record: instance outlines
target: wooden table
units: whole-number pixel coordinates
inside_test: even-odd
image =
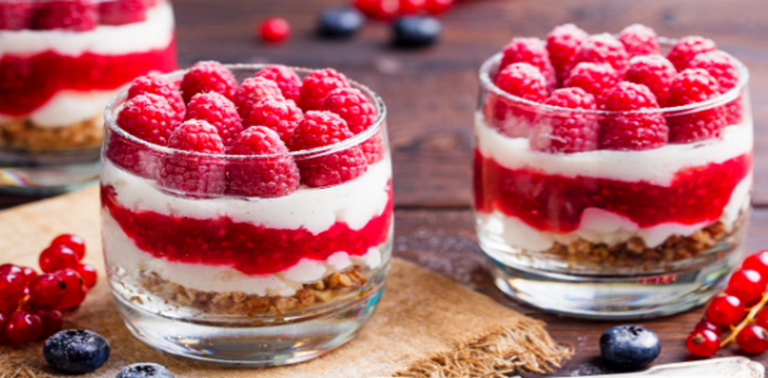
[[[589,32],[617,32],[627,25],[638,22],[654,27],[659,34],[672,37],[699,34],[715,40],[721,48],[740,58],[751,70],[750,86],[756,130],[754,211],[746,250],[753,252],[768,245],[768,180],[768,8],[763,0],[683,0],[672,2],[661,0],[632,1],[594,0],[572,1],[554,0],[464,1],[443,18],[445,29],[442,42],[425,50],[399,50],[390,46],[388,25],[370,21],[356,38],[348,41],[327,41],[315,37],[314,30],[318,14],[328,6],[347,4],[348,0],[176,0],[174,4],[178,23],[177,37],[180,61],[184,66],[205,58],[227,62],[276,62],[317,68],[331,66],[368,85],[383,97],[389,109],[389,133],[394,151],[396,222],[395,254],[429,269],[446,275],[520,311],[548,322],[550,331],[557,340],[575,345],[576,354],[559,373],[563,375],[586,375],[601,372],[597,339],[611,323],[577,320],[554,316],[516,303],[506,297],[494,286],[484,257],[476,243],[470,206],[471,128],[478,89],[477,70],[481,61],[499,50],[513,36],[544,36],[555,25],[573,21]],[[680,361],[690,358],[684,346],[684,338],[701,315],[701,309],[681,315],[642,322],[663,337],[663,348],[658,363]],[[267,46],[257,41],[254,31],[257,21],[269,15],[281,15],[293,25],[293,38],[282,46]],[[0,208],[32,200],[20,197],[0,197]],[[756,358],[768,363],[768,353]]]

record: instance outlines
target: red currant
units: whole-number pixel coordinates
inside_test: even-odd
[[[63,234],[56,237],[51,243],[51,245],[63,245],[68,247],[74,251],[77,255],[80,261],[85,257],[86,250],[85,247],[85,241],[80,237],[75,235],[69,234]]]
[[[26,294],[26,285],[23,276],[16,273],[9,272],[5,273],[0,273],[0,311],[7,312],[11,312],[16,310],[20,300],[24,298]]]
[[[768,250],[764,250],[749,256],[745,259],[742,265],[742,269],[747,269],[756,270],[764,276],[768,277]]]
[[[700,357],[708,357],[714,355],[720,348],[720,337],[714,332],[707,329],[701,330],[694,330],[689,336],[686,341],[686,345],[689,351],[693,354]]]
[[[755,320],[755,323],[760,326],[766,329],[768,329],[768,310],[764,309],[765,310],[760,311]]]
[[[745,312],[745,307],[743,302],[736,296],[725,294],[720,294],[713,299],[706,311],[706,317],[710,322],[723,327],[728,327],[737,323],[744,318]]]
[[[39,264],[43,272],[51,273],[61,269],[72,268],[72,269],[76,268],[80,260],[77,254],[69,247],[62,245],[52,245],[42,252],[39,258]]]
[[[747,325],[737,336],[736,341],[740,348],[744,351],[751,354],[756,354],[761,353],[767,349],[768,349],[768,331],[764,328],[758,325]]]
[[[287,39],[290,35],[291,28],[289,23],[285,19],[277,17],[271,17],[264,20],[259,27],[259,32],[261,37],[265,42],[272,43],[278,43]]]
[[[0,342],[3,342],[7,340],[5,336],[5,328],[7,317],[4,313],[0,312]]]
[[[764,278],[758,271],[749,269],[744,269],[734,272],[729,281],[726,292],[737,297],[746,304],[750,304],[761,299],[765,291],[767,282]]]
[[[425,8],[426,2],[425,0],[399,0],[399,8],[398,13],[402,15],[416,14],[420,12]]]
[[[69,310],[77,307],[82,303],[86,296],[87,291],[82,278],[76,270],[72,269],[65,269],[54,273],[66,284],[65,292],[57,309],[64,310]]]
[[[54,309],[58,307],[66,291],[67,285],[62,279],[55,274],[51,273],[44,273],[33,279],[30,285],[30,304],[37,308],[47,308]]]
[[[39,316],[25,311],[18,311],[11,314],[5,325],[5,335],[12,343],[21,343],[33,341],[41,336],[43,329],[42,322]]]
[[[63,325],[63,316],[61,312],[57,310],[41,310],[36,312],[40,318],[42,322],[42,331],[41,338],[47,338],[62,329]]]
[[[97,271],[95,267],[89,264],[80,264],[76,269],[82,278],[83,282],[87,289],[91,289],[96,284],[98,275]]]
[[[454,0],[426,0],[426,9],[429,14],[434,15],[438,15],[442,14],[446,12],[453,6]]]
[[[381,21],[391,21],[398,13],[400,4],[399,0],[355,0],[354,5],[360,12],[373,19]]]
[[[721,334],[722,330],[722,328],[707,320],[703,319],[695,325],[694,330],[698,330],[707,329],[712,331],[719,335]]]

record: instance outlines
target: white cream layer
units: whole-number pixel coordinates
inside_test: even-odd
[[[174,36],[174,19],[171,5],[164,1],[147,11],[146,21],[117,26],[101,25],[90,31],[78,32],[62,30],[44,30],[0,31],[0,57],[8,54],[21,55],[32,55],[47,51],[54,51],[62,55],[71,56],[79,56],[86,52],[104,55],[118,55],[167,48]]]
[[[118,90],[98,90],[83,92],[67,90],[59,91],[44,105],[23,118],[28,119],[38,127],[49,128],[69,127],[79,122],[90,119],[99,115],[103,112],[110,99],[119,91]],[[7,116],[0,114],[0,123],[4,123],[12,121],[15,117]]]
[[[343,251],[336,252],[324,261],[302,259],[294,266],[276,274],[249,276],[229,267],[171,262],[155,257],[139,249],[123,231],[107,209],[102,209],[103,235],[105,255],[108,266],[124,269],[129,276],[134,276],[140,271],[157,273],[163,279],[185,287],[207,292],[242,292],[248,294],[263,296],[293,296],[304,284],[317,282],[332,273],[342,271],[354,265],[374,269],[382,263],[381,251],[376,247],[371,247],[364,256],[351,256]]]

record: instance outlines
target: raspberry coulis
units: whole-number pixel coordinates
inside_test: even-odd
[[[0,58],[0,114],[15,116],[27,115],[46,104],[58,92],[64,90],[84,91],[97,90],[114,90],[140,76],[153,71],[168,72],[176,70],[175,38],[166,48],[118,55],[104,55],[87,53],[77,56],[66,56],[50,50],[32,55],[6,55]]]
[[[659,186],[644,181],[632,182],[582,176],[568,177],[543,173],[539,170],[529,168],[511,169],[502,166],[492,158],[485,157],[475,149],[474,168],[475,203],[478,212],[487,213],[497,210],[508,216],[515,216],[531,227],[541,231],[557,233],[566,233],[578,230],[584,211],[589,208],[603,209],[627,218],[643,228],[670,222],[689,225],[715,221],[720,217],[736,186],[750,174],[752,166],[752,152],[721,162],[680,169],[669,186]]]
[[[389,200],[383,212],[369,220],[365,227],[355,231],[343,222],[337,222],[321,233],[315,234],[305,229],[276,229],[250,223],[237,222],[226,216],[204,219],[163,215],[152,211],[132,211],[119,204],[114,187],[102,186],[101,194],[102,204],[139,249],[155,257],[174,262],[220,266],[228,266],[250,275],[274,274],[285,270],[295,265],[303,258],[324,262],[333,253],[344,252],[354,256],[361,256],[368,252],[369,248],[378,246],[387,240],[392,222],[393,211],[391,181],[388,185]]]

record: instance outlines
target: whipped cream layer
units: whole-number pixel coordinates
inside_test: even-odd
[[[93,30],[82,32],[75,32],[64,30],[42,30],[0,31],[0,57],[7,55],[18,55],[22,56],[31,55],[48,51],[53,51],[63,55],[76,57],[86,53],[92,53],[102,55],[118,55],[137,52],[144,52],[167,47],[174,38],[174,19],[171,5],[165,1],[161,1],[155,6],[148,10],[145,21],[123,25],[114,26],[110,25],[99,25]]]
[[[123,231],[105,207],[102,211],[102,222],[105,257],[109,267],[121,269],[132,276],[140,272],[148,273],[153,272],[166,280],[185,287],[205,292],[240,292],[252,295],[267,296],[292,296],[305,284],[317,282],[333,273],[342,271],[354,265],[371,269],[379,267],[383,263],[380,248],[372,247],[363,256],[351,256],[345,252],[339,251],[323,261],[303,259],[293,266],[279,273],[264,275],[245,275],[237,270],[224,266],[214,266],[173,262],[155,257],[139,249]]]
[[[346,223],[352,231],[362,229],[371,219],[383,213],[389,201],[389,182],[392,176],[390,156],[388,154],[383,160],[368,167],[367,171],[358,178],[342,184],[325,188],[308,188],[302,187],[289,195],[276,198],[240,198],[226,197],[207,199],[198,199],[179,197],[167,193],[155,187],[153,182],[126,172],[107,160],[102,164],[101,182],[103,186],[113,186],[117,200],[123,207],[133,211],[150,211],[169,216],[202,219],[210,219],[225,216],[236,222],[249,223],[276,229],[296,229],[303,228],[314,234],[318,234],[328,229],[336,222]]]
[[[72,125],[92,118],[102,113],[109,101],[119,90],[95,90],[84,92],[68,90],[63,90],[58,92],[40,108],[24,118],[33,122],[36,127],[47,128],[51,128],[68,127]],[[10,117],[0,114],[0,123],[10,122],[18,117]]]

